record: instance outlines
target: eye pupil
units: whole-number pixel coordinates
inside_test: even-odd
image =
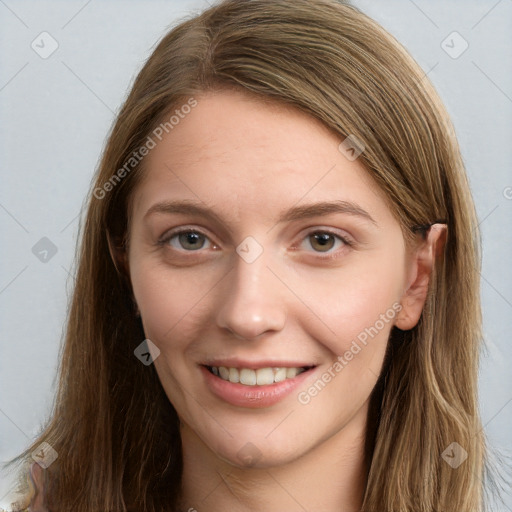
[[[331,234],[327,233],[316,233],[312,235],[312,239],[311,244],[313,248],[324,252],[330,249],[334,246],[334,238]]]
[[[204,236],[196,232],[188,232],[179,234],[179,240],[180,244],[183,248],[188,249],[196,250],[202,248],[205,242]]]

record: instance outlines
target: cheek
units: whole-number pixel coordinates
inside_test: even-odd
[[[134,295],[140,310],[145,334],[162,352],[154,362],[157,373],[170,401],[179,412],[188,418],[189,423],[193,424],[193,420],[189,415],[189,411],[195,410],[196,405],[190,394],[182,391],[183,387],[191,389],[189,359],[190,352],[205,339],[204,326],[209,324],[205,320],[210,297],[208,293],[214,287],[215,281],[212,276],[193,270],[176,271],[161,263],[151,262],[149,257],[131,264],[131,276]]]
[[[402,276],[400,266],[384,266],[377,263],[369,265],[365,264],[365,268],[353,266],[340,270],[334,275],[309,281],[301,290],[302,296],[308,297],[309,303],[314,306],[315,315],[301,316],[302,327],[309,335],[330,352],[329,363],[323,366],[316,379],[308,382],[298,393],[297,400],[311,417],[322,418],[334,431],[351,416],[368,400],[381,372],[390,333],[401,307],[399,303]],[[327,416],[325,411],[332,411]]]
[[[298,296],[306,298],[305,303],[310,309],[306,312],[297,306],[294,315],[308,332],[335,355],[340,355],[351,348],[355,339],[362,345],[372,339],[384,346],[401,307],[399,303],[403,278],[399,255],[396,260],[392,266],[381,257],[326,271],[312,273],[295,279],[293,286]]]
[[[138,306],[140,310],[146,336],[154,342],[161,350],[177,352],[183,350],[180,340],[200,339],[200,327],[205,323],[200,321],[207,312],[209,301],[219,276],[211,272],[205,272],[195,269],[184,269],[176,270],[163,263],[153,262],[148,258],[138,260],[134,258],[134,264],[130,267],[133,292]]]

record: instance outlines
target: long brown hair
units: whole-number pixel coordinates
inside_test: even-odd
[[[477,371],[481,337],[479,282],[480,257],[478,227],[469,187],[454,130],[440,99],[419,66],[389,33],[353,6],[334,0],[226,0],[179,24],[164,37],[138,75],[110,133],[90,195],[77,258],[76,281],[59,370],[58,390],[49,421],[39,436],[15,461],[31,463],[30,453],[44,441],[55,449],[59,456],[44,472],[45,503],[50,511],[174,511],[181,484],[181,449],[177,414],[164,393],[153,365],[143,366],[133,353],[145,336],[133,305],[129,279],[109,253],[108,235],[121,251],[127,235],[129,201],[144,170],[144,159],[126,166],[154,132],[180,106],[192,103],[203,92],[235,87],[264,100],[274,100],[311,114],[340,136],[340,142],[350,134],[363,142],[365,148],[359,159],[386,195],[408,241],[419,227],[441,220],[449,226],[444,254],[436,263],[424,311],[417,326],[409,331],[392,330],[385,367],[372,399],[367,447],[369,470],[363,512],[477,512],[483,510],[483,480],[486,448],[477,402]],[[456,469],[441,456],[454,441],[467,452],[467,459]]]

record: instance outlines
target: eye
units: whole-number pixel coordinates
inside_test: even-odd
[[[303,241],[303,246],[305,243],[306,248],[310,248],[317,252],[325,253],[329,252],[335,252],[335,250],[347,245],[351,245],[347,239],[337,234],[327,231],[321,230],[323,231],[315,231],[308,234]],[[330,250],[335,249],[334,251]]]
[[[162,238],[161,243],[169,245],[178,250],[193,251],[210,247],[212,244],[208,237],[199,231],[191,229],[187,229],[167,235],[163,240]]]

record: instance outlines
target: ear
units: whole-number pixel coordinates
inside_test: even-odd
[[[127,253],[125,243],[119,239],[114,238],[111,233],[107,231],[107,239],[110,255],[117,271],[122,277],[129,279],[129,269]]]
[[[125,281],[130,290],[132,289],[129,268],[129,262],[126,248],[126,244],[124,240],[117,239],[114,237],[107,231],[107,239],[110,255],[117,271],[121,279]],[[140,317],[140,311],[139,309],[132,291],[130,293],[135,315]]]
[[[444,252],[447,234],[447,228],[446,224],[433,224],[429,229],[425,238],[414,252],[412,256],[410,276],[408,283],[401,300],[402,309],[400,310],[395,326],[402,330],[409,330],[416,326],[418,322],[425,303],[432,271],[436,260],[441,260]]]

